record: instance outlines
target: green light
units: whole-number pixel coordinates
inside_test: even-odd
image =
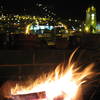
[[[94,6],[90,7],[86,10],[86,15],[85,28],[85,32],[96,33],[96,8],[95,10]]]

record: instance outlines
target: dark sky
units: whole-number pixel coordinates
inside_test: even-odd
[[[24,7],[26,10],[26,12],[30,13],[35,14],[36,11],[37,13],[39,9],[40,9],[42,8],[38,8],[38,9],[35,7],[36,3],[41,3],[46,6],[49,7],[51,7],[51,10],[55,12],[57,15],[58,16],[64,17],[67,18],[81,19],[84,20],[85,18],[85,11],[90,5],[94,5],[96,7],[97,11],[97,18],[100,19],[100,9],[99,11],[100,7],[99,0],[95,1],[97,0],[0,0],[0,5],[3,5],[5,10],[6,8],[8,11],[8,8],[10,12],[15,12],[19,13],[20,11],[22,14]]]

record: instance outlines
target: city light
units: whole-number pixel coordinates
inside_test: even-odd
[[[95,14],[91,14],[91,19],[94,20],[95,16]]]
[[[88,32],[89,32],[89,27],[87,27],[89,26],[85,27],[85,31]]]
[[[29,34],[30,32],[30,28],[31,24],[30,24],[28,25],[27,25],[25,34]]]

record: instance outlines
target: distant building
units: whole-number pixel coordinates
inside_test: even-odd
[[[86,11],[86,14],[85,27],[84,31],[88,33],[96,33],[96,23],[97,25],[96,16],[96,8],[95,10],[94,6],[89,7]]]

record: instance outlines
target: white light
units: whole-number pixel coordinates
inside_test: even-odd
[[[74,21],[77,22],[77,20]]]
[[[38,4],[39,7],[43,6],[41,5],[43,4]]]
[[[73,27],[72,25],[72,29],[75,30],[77,30]]]
[[[71,21],[71,19],[68,20]]]
[[[92,14],[91,17],[92,20],[94,20],[94,18],[95,14]]]

